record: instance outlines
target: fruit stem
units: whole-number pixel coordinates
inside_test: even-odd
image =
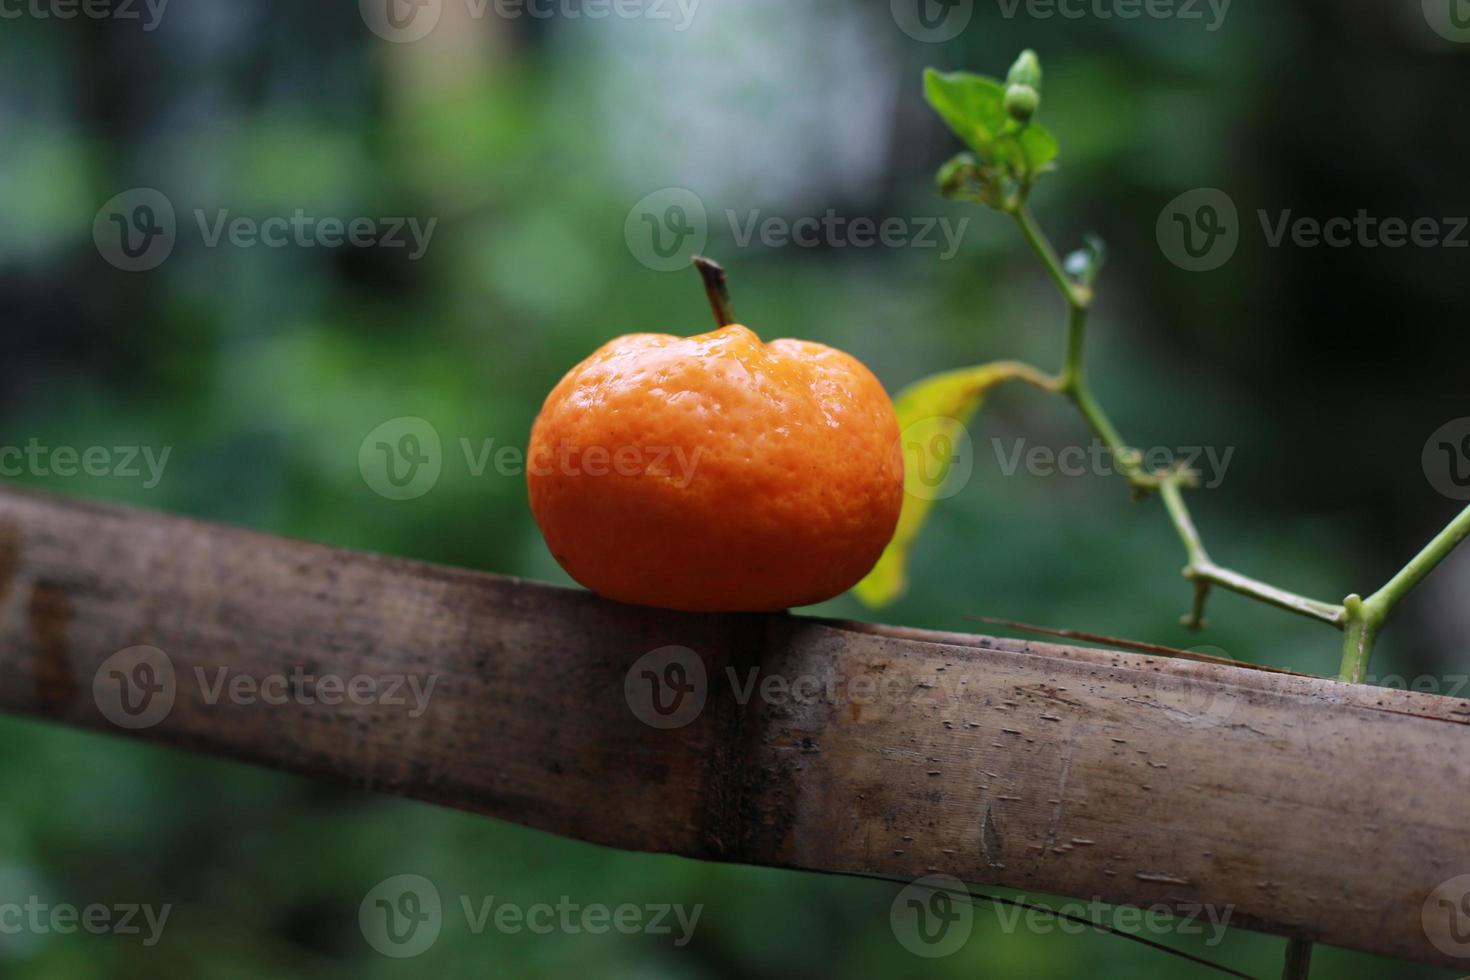
[[[737,323],[734,313],[728,288],[726,271],[719,263],[702,256],[697,256],[692,259],[694,265],[701,275],[711,308],[718,326],[722,328]]]

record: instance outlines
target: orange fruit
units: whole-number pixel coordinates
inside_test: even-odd
[[[737,323],[693,338],[637,333],[612,340],[568,373],[548,396],[532,430],[527,464],[531,508],[552,554],[573,578],[596,593],[623,602],[691,611],[771,611],[823,601],[851,588],[873,567],[895,530],[903,495],[898,423],[892,403],[876,377],[855,358],[822,344],[785,339],[763,344],[753,331]]]

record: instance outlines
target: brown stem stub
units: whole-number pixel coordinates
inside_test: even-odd
[[[720,264],[711,259],[701,256],[695,256],[692,261],[702,277],[711,308],[718,326],[722,328],[737,322],[735,318],[728,288],[726,271]]]

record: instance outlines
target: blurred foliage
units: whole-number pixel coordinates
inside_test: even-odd
[[[1324,599],[1376,585],[1453,512],[1422,478],[1418,454],[1430,431],[1467,411],[1464,253],[1446,249],[1270,249],[1248,229],[1236,258],[1213,274],[1188,274],[1169,264],[1152,238],[1160,207],[1189,187],[1225,188],[1249,225],[1257,208],[1311,215],[1467,215],[1467,53],[1426,30],[1416,4],[1237,4],[1217,32],[1188,21],[1008,17],[981,3],[969,29],[946,44],[917,43],[896,28],[887,2],[704,0],[685,33],[652,21],[481,17],[413,44],[385,44],[366,30],[355,5],[195,0],[169,7],[156,31],[110,20],[7,18],[0,33],[0,444],[172,446],[167,477],[153,490],[127,479],[24,475],[23,482],[347,546],[566,583],[531,524],[520,478],[471,472],[459,443],[522,446],[542,396],[570,365],[619,332],[708,328],[696,275],[651,272],[627,248],[622,229],[633,202],[664,186],[694,189],[712,217],[709,251],[730,267],[737,310],[758,333],[831,342],[865,359],[892,390],[939,370],[1012,355],[1051,366],[1062,350],[1059,304],[1011,229],[993,214],[936,198],[931,178],[954,144],[922,102],[922,67],[1000,72],[1018,49],[1035,46],[1047,63],[1046,122],[1067,153],[1033,201],[1063,249],[1096,230],[1111,249],[1091,329],[1093,378],[1127,437],[1141,446],[1236,448],[1224,485],[1196,496],[1197,516],[1219,560]],[[19,720],[0,719],[0,899],[31,892],[70,901],[174,902],[165,941],[150,949],[110,936],[0,936],[0,975],[21,977],[728,976],[1207,976],[1189,965],[1105,936],[1003,934],[990,912],[960,955],[921,963],[892,939],[888,885],[610,852],[487,820]],[[1188,599],[1177,541],[1159,509],[1132,505],[1119,479],[1001,476],[995,440],[1059,447],[1084,437],[1074,416],[1024,388],[996,392],[974,434],[975,476],[915,541],[910,592],[886,620],[963,630],[963,614],[987,614],[1175,644],[1212,643],[1239,657],[1330,674],[1339,654],[1334,633],[1222,594],[1202,638],[1176,625]],[[446,892],[540,901],[705,903],[699,930],[686,949],[652,936],[476,936],[452,927],[423,958],[396,962],[370,952],[356,928],[357,903],[376,880],[411,870]],[[387,248],[206,248],[190,217],[195,208],[243,214],[439,218],[423,260]],[[738,243],[724,213],[969,219],[958,256],[944,262],[937,249],[777,248]],[[1470,669],[1462,555],[1407,605],[1381,645],[1376,672],[1440,676]],[[99,204],[136,185],[161,189],[179,210],[179,245],[160,269],[131,275],[103,263],[90,235]],[[430,419],[445,442],[444,476],[426,497],[396,504],[370,492],[356,466],[364,435],[399,415]],[[1262,977],[1277,972],[1282,941],[1240,931],[1214,950],[1163,937]],[[1321,976],[1437,975],[1338,951],[1317,950]],[[821,611],[860,615],[849,597]]]

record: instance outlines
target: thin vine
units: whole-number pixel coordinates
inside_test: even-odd
[[[1194,586],[1193,603],[1182,621],[1193,630],[1204,627],[1207,601],[1214,588],[1228,590],[1277,608],[1334,626],[1345,633],[1339,680],[1361,684],[1367,675],[1375,642],[1392,611],[1470,532],[1470,507],[1466,508],[1380,589],[1365,598],[1353,593],[1337,604],[1297,594],[1218,564],[1207,550],[1186,502],[1185,492],[1198,486],[1198,475],[1181,464],[1146,470],[1143,455],[1125,440],[1091,390],[1085,362],[1087,323],[1105,256],[1103,244],[1094,238],[1063,261],[1027,204],[1036,180],[1051,170],[1058,150],[1054,137],[1031,120],[1040,103],[1041,69],[1034,52],[1023,52],[1003,83],[969,73],[926,73],[926,93],[932,106],[975,152],[958,155],[941,169],[938,183],[944,196],[984,204],[1011,217],[1067,305],[1066,349],[1061,369],[1054,375],[1020,362],[1003,362],[941,375],[913,386],[897,398],[901,425],[926,421],[909,415],[944,410],[949,420],[962,425],[993,386],[1016,379],[1067,398],[1116,462],[1118,471],[1140,499],[1159,496],[1187,554],[1182,575]],[[902,591],[907,552],[919,520],[904,523],[884,559],[857,592],[874,606],[892,600]],[[928,508],[927,500],[917,512],[920,520]]]

